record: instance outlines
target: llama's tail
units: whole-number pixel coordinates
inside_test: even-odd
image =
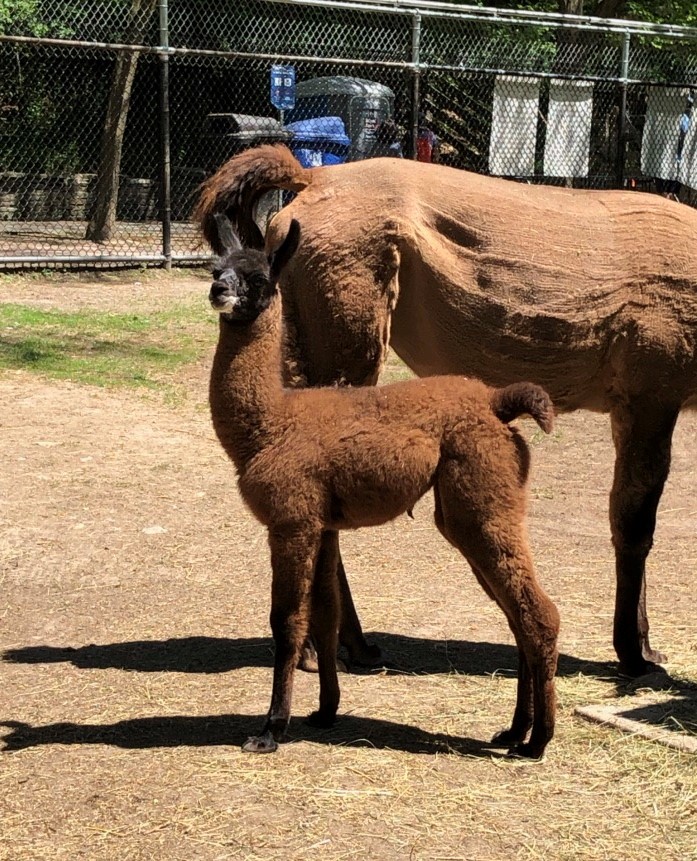
[[[526,381],[509,385],[492,391],[491,406],[494,413],[502,422],[507,423],[523,414],[529,414],[538,424],[545,433],[550,433],[553,427],[554,419],[554,408],[550,397],[546,391],[538,385]]]
[[[201,185],[199,198],[192,214],[194,221],[198,223],[204,238],[216,254],[222,255],[224,251],[215,219],[216,213],[226,213],[245,247],[264,248],[264,238],[253,218],[255,204],[262,195],[271,189],[283,189],[298,192],[311,183],[311,171],[302,167],[286,146],[277,144],[260,146],[243,152],[231,158]]]

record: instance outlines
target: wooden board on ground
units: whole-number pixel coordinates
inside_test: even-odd
[[[672,689],[667,691],[653,691],[638,695],[623,697],[609,704],[600,704],[577,706],[574,712],[589,721],[616,728],[622,731],[646,738],[685,752],[697,754],[697,738],[694,721],[697,710],[697,691]]]

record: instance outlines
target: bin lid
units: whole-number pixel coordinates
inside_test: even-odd
[[[251,139],[259,137],[274,138],[281,140],[287,140],[291,137],[278,120],[272,117],[257,116],[234,113],[212,113],[207,115],[203,130],[203,136],[210,137],[227,136],[232,135],[239,139]]]
[[[286,129],[293,133],[293,142],[306,141],[316,142],[320,141],[348,145],[352,142],[346,133],[343,120],[337,116],[321,116],[288,123]]]
[[[374,81],[348,76],[325,76],[297,82],[296,91],[296,98],[318,95],[348,95],[382,97],[394,100],[394,93],[389,87]]]

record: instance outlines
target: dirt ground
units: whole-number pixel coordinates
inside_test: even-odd
[[[583,413],[561,417],[552,436],[543,437],[531,421],[520,422],[534,450],[529,527],[540,580],[560,609],[561,618],[558,732],[541,764],[513,764],[486,743],[513,715],[516,657],[506,622],[432,524],[432,498],[424,498],[410,518],[341,537],[346,566],[364,628],[391,656],[397,669],[373,674],[342,674],[341,718],[332,730],[315,731],[302,720],[316,705],[317,677],[297,673],[290,741],[271,757],[244,755],[239,746],[261,723],[270,697],[272,649],[268,622],[270,579],[265,534],[241,504],[232,470],[212,434],[205,401],[213,344],[203,363],[186,372],[186,398],[171,406],[155,396],[46,381],[24,372],[0,373],[0,741],[0,860],[109,861],[359,859],[424,861],[530,859],[631,861],[638,858],[697,859],[697,763],[694,757],[575,717],[575,705],[610,700],[627,691],[616,675],[611,637],[614,574],[606,511],[613,459],[607,417]],[[672,473],[663,498],[649,570],[649,603],[653,643],[668,654],[667,669],[695,727],[697,674],[695,415],[682,415],[676,432]],[[204,277],[145,278],[123,273],[89,281],[2,283],[0,299],[71,308],[92,303],[121,310],[206,294]]]

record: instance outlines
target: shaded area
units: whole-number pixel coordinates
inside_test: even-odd
[[[671,690],[671,698],[664,701],[650,704],[637,705],[633,708],[623,709],[620,713],[625,717],[632,720],[659,726],[666,730],[678,733],[691,735],[697,738],[697,689],[682,687],[678,690]]]
[[[97,645],[93,644],[75,648],[41,645],[8,650],[2,656],[4,661],[30,664],[67,662],[84,669],[103,669],[112,668],[143,672],[219,673],[247,667],[273,667],[274,642],[270,637],[255,638],[185,637],[162,640],[146,640]],[[473,675],[490,675],[500,671],[517,673],[517,649],[513,645],[461,640],[447,641],[378,632],[368,634],[369,640],[378,644],[389,657],[389,664],[384,668],[387,672],[424,675],[456,672]],[[585,660],[568,655],[560,655],[558,675],[567,676],[582,673],[613,681],[617,680],[616,663]]]
[[[585,719],[660,743],[688,753],[697,754],[697,687],[688,683],[670,684],[666,691],[651,692],[644,688],[639,689],[635,696],[621,698],[612,702],[576,707],[576,713]]]
[[[12,752],[43,745],[66,745],[97,744],[132,749],[146,749],[159,747],[241,745],[249,735],[260,731],[266,715],[227,714],[210,716],[172,716],[128,719],[111,724],[97,724],[57,723],[39,726],[13,721],[0,722],[0,726],[11,730],[4,738],[4,752]],[[302,718],[291,719],[287,741],[309,741],[324,744],[397,750],[418,754],[449,753],[488,757],[505,754],[503,749],[493,747],[487,742],[466,737],[454,737],[440,733],[431,733],[410,725],[352,715],[339,717],[331,729],[317,730],[304,723]]]

